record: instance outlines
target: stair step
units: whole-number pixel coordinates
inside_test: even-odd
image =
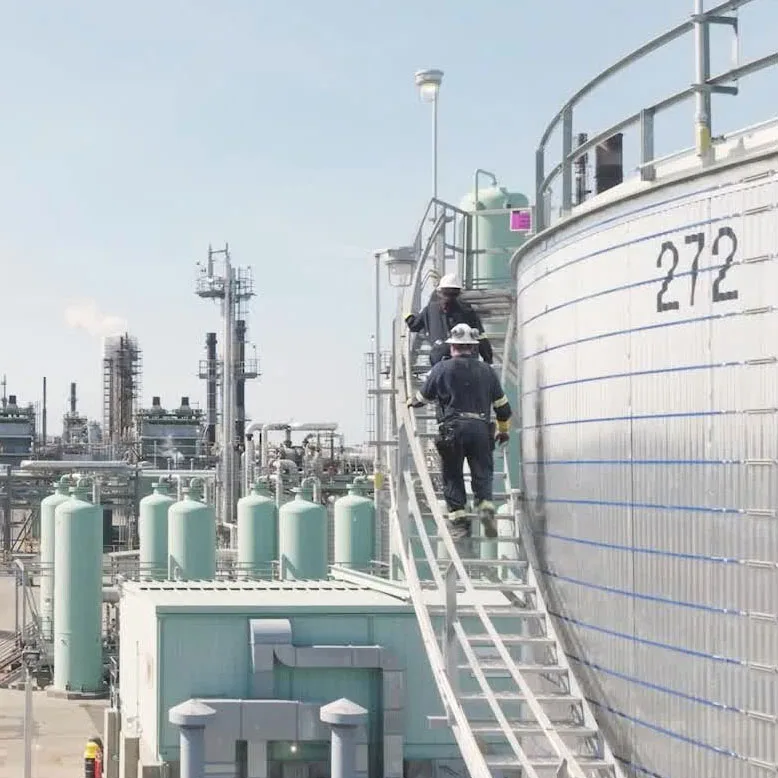
[[[513,754],[504,756],[494,755],[485,755],[484,758],[488,766],[497,769],[516,769],[522,767],[519,761]],[[596,757],[586,756],[576,756],[576,763],[585,770],[599,770],[612,769],[614,764]],[[536,769],[547,769],[558,770],[561,764],[560,758],[550,757],[531,757],[527,760]]]
[[[513,645],[538,645],[555,646],[555,642],[552,638],[545,636],[519,635],[500,635],[501,642],[506,646]],[[495,641],[487,634],[476,634],[474,635],[468,635],[468,642],[473,646],[479,645],[484,646],[493,646]]]
[[[538,674],[551,674],[562,675],[568,673],[567,669],[557,665],[525,664],[516,665],[516,669],[523,674],[537,673]],[[486,672],[496,670],[507,673],[508,669],[502,660],[491,660],[488,658],[479,657],[479,667]],[[458,666],[460,670],[467,671],[472,673],[472,669],[469,664],[465,663]]]
[[[554,730],[563,736],[586,738],[597,737],[598,729],[571,724],[554,724]],[[531,737],[544,735],[546,730],[534,723],[519,719],[520,720],[509,720],[512,732],[519,737]],[[471,729],[474,734],[499,734],[503,732],[502,728],[492,720],[479,721],[471,719]]]
[[[572,705],[579,705],[583,702],[580,697],[569,694],[538,693],[533,695],[536,700],[541,703],[552,703],[563,702]],[[497,700],[522,702],[526,699],[525,695],[518,692],[493,692],[493,696]],[[481,692],[474,692],[472,693],[459,693],[458,700],[466,702],[487,702],[487,696]]]
[[[470,540],[477,543],[498,542],[517,542],[521,539],[517,536],[501,536],[497,538],[489,538],[479,535],[470,537]],[[428,535],[427,538],[431,543],[442,541],[443,537],[439,535]],[[417,535],[411,535],[410,540],[421,541],[421,536]],[[496,565],[497,560],[494,560]]]

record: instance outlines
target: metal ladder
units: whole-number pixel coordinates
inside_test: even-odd
[[[499,540],[486,539],[478,532],[474,516],[473,553],[461,559],[448,531],[440,484],[430,406],[412,412],[405,402],[420,386],[423,374],[429,371],[426,346],[406,332],[401,312],[418,307],[436,237],[447,249],[447,259],[457,261],[457,242],[438,239],[451,220],[452,207],[439,202],[440,215],[427,242],[417,240],[418,259],[413,286],[407,290],[395,323],[392,374],[394,394],[393,423],[398,445],[389,478],[392,555],[404,573],[434,677],[443,703],[444,716],[431,718],[430,724],[451,728],[471,778],[502,776],[581,778],[621,778],[623,774],[603,736],[572,671],[546,607],[536,573],[537,563],[530,534],[520,529],[520,494],[511,488],[507,459],[503,462],[504,491],[495,493],[495,502],[508,502],[511,511],[501,514]],[[516,366],[502,356],[512,354],[514,320],[512,295],[503,289],[462,294],[479,311],[487,331],[500,324],[505,337],[493,339],[496,363],[502,367],[503,379],[516,381]]]

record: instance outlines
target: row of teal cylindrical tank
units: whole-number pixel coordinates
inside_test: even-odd
[[[79,479],[71,487],[71,478],[63,476],[54,493],[41,502],[41,627],[44,637],[54,644],[54,668],[53,687],[58,690],[77,692],[98,692],[102,686],[102,589],[103,511],[101,506],[90,501],[90,487],[87,479]]]
[[[281,577],[289,579],[322,579],[328,575],[328,518],[325,506],[308,500],[303,490],[296,490],[295,498],[279,507],[267,488],[259,483],[237,503],[237,546],[236,573],[243,578],[269,578],[277,561]],[[166,482],[155,483],[152,494],[141,500],[138,525],[140,552],[140,576],[147,579],[206,580],[214,578],[216,573],[216,519],[212,508],[188,493],[178,503],[171,497]],[[367,570],[374,557],[375,533],[375,514],[373,501],[361,494],[359,479],[355,479],[347,494],[334,502],[334,563]]]
[[[89,480],[80,478],[74,486],[69,476],[63,476],[52,494],[41,501],[41,545],[40,607],[42,636],[54,645],[54,689],[76,692],[98,692],[102,687],[102,590],[103,532],[102,507],[90,501]],[[281,577],[289,579],[323,579],[328,575],[328,520],[325,506],[307,500],[301,490],[280,508],[259,483],[237,505],[237,575],[248,578],[271,576],[274,562],[279,561]],[[200,494],[194,479],[179,501],[174,500],[165,481],[155,484],[153,493],[139,502],[140,576],[147,579],[210,580],[216,577],[216,521],[213,507],[199,500]],[[374,556],[375,518],[373,502],[361,493],[358,479],[334,505],[334,563],[367,570]]]

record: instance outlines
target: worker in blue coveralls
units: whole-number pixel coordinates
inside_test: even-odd
[[[432,346],[429,359],[432,366],[451,354],[446,339],[454,326],[463,323],[483,333],[483,325],[476,311],[467,303],[460,300],[461,285],[453,273],[443,276],[428,304],[418,314],[407,313],[403,319],[411,332],[424,332]],[[479,333],[479,354],[488,365],[493,363],[493,349],[487,337]]]
[[[476,348],[481,342],[477,331],[465,324],[457,324],[446,342],[451,348],[451,358],[439,362],[433,367],[420,391],[407,401],[408,407],[419,407],[434,400],[438,402],[439,434],[435,441],[441,461],[444,497],[447,505],[450,533],[462,556],[463,550],[470,550],[472,527],[465,507],[467,501],[463,474],[464,460],[468,462],[477,515],[482,522],[485,537],[493,538],[497,536],[495,509],[492,499],[494,466],[493,455],[495,442],[502,445],[508,442],[512,410],[495,371],[477,358]],[[491,409],[495,412],[496,427],[490,423]]]

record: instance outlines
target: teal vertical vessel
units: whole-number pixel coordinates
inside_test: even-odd
[[[57,506],[69,499],[70,476],[63,476],[55,486],[54,493],[43,499],[40,505],[40,613],[42,638],[49,643],[53,640],[54,606],[55,519],[55,513]]]
[[[461,209],[471,214],[471,241],[473,256],[469,267],[465,268],[465,280],[467,288],[486,289],[512,286],[510,260],[514,252],[526,239],[526,233],[510,231],[511,211],[530,207],[528,198],[520,193],[511,192],[496,184],[492,186],[481,188],[467,195],[460,204]]]
[[[55,509],[54,590],[54,689],[79,693],[96,693],[102,689],[102,642],[101,625],[103,524],[101,507],[90,502],[90,493],[83,479],[79,479],[67,500],[61,502]]]
[[[278,512],[275,501],[261,484],[257,483],[252,487],[252,492],[239,500],[237,504],[237,574],[242,577],[272,577],[273,562],[278,559]]]
[[[366,571],[370,568],[375,552],[375,509],[373,501],[362,494],[360,481],[356,481],[348,487],[348,493],[334,502],[334,563]]]
[[[172,504],[168,511],[168,577],[172,580],[214,580],[216,573],[216,520],[212,507],[197,500],[192,494],[191,487],[183,489],[183,499]]]
[[[324,506],[316,504],[305,499],[301,489],[294,489],[295,498],[282,506],[279,512],[279,558],[282,578],[294,580],[317,580],[326,579],[328,570],[327,555],[327,515]]]
[[[139,536],[139,570],[141,579],[150,580],[165,580],[168,570],[168,510],[175,501],[169,494],[169,483],[161,481],[152,485],[154,491],[139,502],[138,532]]]

